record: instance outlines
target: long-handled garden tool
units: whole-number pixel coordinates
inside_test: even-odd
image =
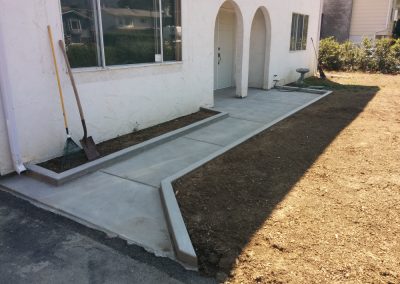
[[[64,148],[64,152],[63,157],[61,163],[61,169],[65,168],[65,163],[69,160],[71,155],[81,151],[81,149],[73,140],[69,132],[68,122],[65,107],[62,89],[61,87],[60,78],[59,74],[57,61],[56,57],[55,52],[51,27],[47,26],[50,43],[55,70],[58,88],[60,99],[62,111],[63,112],[64,124],[67,137],[66,142]]]
[[[87,134],[87,129],[83,111],[78,93],[74,78],[72,73],[71,68],[66,51],[64,46],[64,42],[61,40],[59,40],[59,45],[62,51],[66,64],[71,82],[74,92],[79,111],[80,116],[84,134],[83,138],[80,141],[82,147],[88,160],[90,161],[96,159],[100,157],[100,155],[96,148],[96,146],[92,137],[88,137]]]

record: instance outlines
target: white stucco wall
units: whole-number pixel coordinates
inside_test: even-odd
[[[250,41],[250,48],[249,73],[249,81],[248,83],[249,87],[260,88],[264,87],[265,71],[265,59],[266,53],[270,50],[269,45],[267,48],[267,34],[271,33],[265,28],[271,23],[267,23],[265,17],[263,13],[260,8],[255,15],[253,20]]]
[[[11,158],[9,146],[8,141],[8,135],[6,129],[6,125],[4,117],[3,108],[1,100],[0,101],[0,173],[4,173],[12,171]]]
[[[159,64],[121,68],[116,67],[103,70],[75,72],[90,134],[98,142],[131,132],[136,127],[143,128],[197,111],[200,106],[213,106],[214,32],[215,19],[223,0],[182,0],[183,54],[183,63]],[[65,137],[54,72],[46,27],[49,23],[52,26],[55,40],[62,39],[62,21],[60,13],[59,1],[33,0],[0,0],[0,23],[4,32],[1,36],[7,44],[4,48],[8,58],[0,64],[7,64],[15,107],[18,132],[23,160],[27,162],[40,162],[56,156],[62,153]],[[289,52],[291,22],[292,12],[310,15],[309,36],[318,39],[319,27],[320,0],[235,0],[243,18],[243,49],[242,59],[243,89],[247,87],[249,65],[250,33],[253,17],[259,7],[265,7],[271,19],[271,43],[268,85],[272,87],[273,74],[277,75],[286,83],[296,80],[298,75],[294,70],[299,67],[308,67],[315,71],[315,56],[309,39],[306,51]],[[73,137],[77,140],[81,137],[82,133],[71,87],[63,64],[59,64],[64,67],[61,75]],[[0,173],[4,174],[12,171],[12,164],[7,153],[8,145],[4,135],[0,135]],[[4,123],[0,123],[0,134],[4,133]],[[58,63],[63,63],[61,56],[58,51]]]

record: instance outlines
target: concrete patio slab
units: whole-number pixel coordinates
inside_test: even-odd
[[[248,97],[241,99],[235,97],[233,88],[226,88],[228,89],[218,90],[215,94],[215,105],[214,109],[220,111],[229,112],[230,117],[262,123],[267,123],[274,120],[315,99],[321,96],[320,94],[316,94],[296,91],[287,91],[269,90],[269,91],[254,89],[249,89]]]
[[[225,146],[255,130],[261,127],[264,124],[230,117],[219,122],[200,129],[193,132],[185,136],[185,137],[200,141],[202,141],[220,145]]]
[[[158,189],[103,173],[97,172],[61,186],[56,187],[25,176],[13,176],[1,180],[0,184],[15,194],[53,212],[60,214],[86,225],[106,232],[111,235],[120,237],[130,243],[134,243],[159,256],[174,258],[173,250],[161,205]]]
[[[221,148],[220,146],[185,138],[179,138],[169,142],[152,149],[152,150],[140,154],[131,159],[124,161],[102,170],[103,172],[115,175],[125,179],[136,181],[153,186],[159,187],[163,179],[173,174]]]
[[[217,91],[215,97],[215,110],[230,113],[209,124],[176,138],[166,140],[162,143],[135,154],[115,164],[104,166],[95,172],[66,183],[57,187],[23,175],[0,178],[0,184],[13,194],[17,195],[43,208],[65,216],[78,222],[141,246],[159,256],[169,257],[180,261],[190,269],[196,269],[197,257],[193,248],[171,186],[173,180],[201,166],[271,126],[329,94],[329,92],[314,93],[300,92],[295,89],[289,92],[273,90],[267,91],[250,89],[248,98],[242,99],[236,98],[234,88]]]

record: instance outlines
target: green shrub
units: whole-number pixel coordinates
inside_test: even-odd
[[[399,61],[400,59],[400,38],[398,39],[393,41],[393,45],[391,47],[391,52],[394,57]]]
[[[400,39],[395,40],[391,39],[381,39],[374,41],[365,37],[360,45],[355,45],[354,43],[347,41],[341,44],[339,44],[333,37],[325,39],[321,40],[320,45],[320,52],[319,59],[322,66],[327,70],[344,71],[348,71],[361,70],[365,72],[380,72],[390,74],[395,74],[400,72]]]
[[[354,71],[359,69],[360,53],[360,51],[358,47],[353,43],[349,41],[347,41],[340,45],[340,55],[339,59],[341,68],[346,71]]]
[[[376,65],[376,61],[374,57],[374,47],[373,42],[372,40],[368,38],[364,38],[359,48],[360,50],[359,66],[361,70],[365,72],[370,71],[375,71],[377,70]]]
[[[396,61],[391,52],[392,40],[393,39],[381,39],[375,42],[375,58],[377,66],[377,70],[375,71],[379,71],[383,73],[392,73],[396,72],[396,68],[397,66]]]
[[[340,46],[338,42],[332,37],[330,37],[320,41],[319,54],[319,61],[322,66],[323,67],[328,70],[334,70],[336,71],[340,69]]]

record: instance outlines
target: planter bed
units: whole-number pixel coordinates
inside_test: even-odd
[[[27,174],[33,177],[55,185],[60,185],[77,178],[135,155],[186,134],[190,132],[220,120],[226,118],[229,114],[201,108],[199,112],[186,116],[146,129],[122,136],[98,144],[99,153],[103,156],[93,161],[87,161],[83,153],[74,155],[74,159],[69,168],[62,171],[60,165],[62,156],[37,165],[33,164],[25,164],[28,170]]]
[[[129,147],[143,142],[166,133],[183,127],[215,115],[217,113],[207,110],[200,110],[198,112],[185,116],[157,125],[151,127],[114,138],[100,143],[96,145],[101,157],[103,157]],[[70,160],[66,166],[62,169],[61,162],[63,157],[61,156],[39,164],[37,165],[54,172],[60,173],[84,164],[88,162],[82,149],[79,153],[73,154]]]

